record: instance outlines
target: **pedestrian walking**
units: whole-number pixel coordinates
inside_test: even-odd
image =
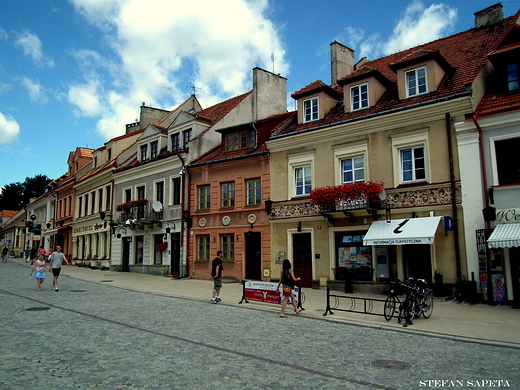
[[[282,285],[283,291],[283,300],[279,317],[284,318],[288,318],[285,314],[285,309],[289,299],[290,298],[296,314],[297,314],[302,310],[297,307],[293,290],[296,281],[300,281],[300,278],[296,278],[292,270],[290,261],[287,258],[282,265],[282,269],[279,282],[275,291],[279,292],[280,285]]]
[[[28,246],[26,249],[25,247],[24,254],[24,258],[26,263],[30,261],[30,250]]]
[[[2,250],[2,260],[3,262],[7,262],[8,250],[8,249],[5,245],[4,248]]]
[[[43,255],[39,255],[39,258],[34,262],[34,266],[30,274],[32,276],[34,272],[34,277],[37,281],[37,290],[41,292],[41,285],[45,280],[45,275],[46,265],[45,256]]]
[[[212,262],[211,278],[213,281],[214,285],[211,302],[215,304],[221,301],[220,295],[220,291],[222,286],[222,279],[221,281],[223,267],[222,265],[223,251],[219,250],[217,253],[217,256]]]
[[[46,256],[44,255],[46,255],[46,251],[43,246],[40,246],[40,250],[39,248],[38,254]]]
[[[54,278],[53,279],[53,285],[51,289],[57,292],[59,291],[58,280],[63,262],[67,265],[70,265],[65,256],[61,251],[62,248],[59,246],[57,246],[55,251],[52,254],[50,258],[50,263]]]
[[[32,266],[34,262],[36,257],[37,252],[36,248],[32,247],[30,250],[30,263]]]

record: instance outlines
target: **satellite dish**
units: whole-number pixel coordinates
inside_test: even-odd
[[[162,211],[163,207],[162,203],[158,201],[154,201],[152,204],[152,208],[155,212],[159,212]]]

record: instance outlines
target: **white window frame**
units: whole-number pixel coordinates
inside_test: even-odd
[[[342,162],[347,159],[351,159],[361,157],[364,159],[364,180],[353,180],[356,181],[364,181],[369,180],[368,163],[368,139],[360,140],[345,144],[333,145],[334,153],[334,161],[335,183],[336,185],[340,185],[344,183],[343,178]]]
[[[491,158],[492,180],[492,186],[500,186],[498,175],[498,166],[496,154],[496,148],[495,143],[498,141],[503,141],[509,139],[513,139],[520,138],[520,133],[510,133],[510,134],[498,136],[490,137],[489,142],[489,147]]]
[[[429,127],[420,129],[402,132],[389,135],[392,140],[392,154],[394,173],[394,186],[397,186],[401,184],[405,184],[430,182],[430,174],[431,170],[428,137]],[[401,157],[401,152],[406,149],[412,148],[416,148],[418,147],[422,147],[424,152],[425,166],[425,179],[406,181],[403,180],[402,164]],[[389,185],[386,187],[390,187],[390,183]]]
[[[426,181],[426,157],[424,147],[422,144],[417,146],[412,146],[400,149],[400,156],[401,178],[401,182],[404,184],[422,182]],[[411,179],[407,180],[404,177],[405,173],[404,164],[405,163],[404,158],[404,153],[409,151],[411,153],[411,157],[410,162],[412,165],[411,169],[412,177]],[[423,154],[422,158],[423,160],[424,178],[417,178],[416,175],[419,169],[416,165],[416,163],[419,159],[416,155],[416,150],[418,150],[421,149]]]
[[[295,197],[305,197],[309,195],[308,193],[296,195],[296,170],[302,168],[306,167],[310,167],[310,179],[311,191],[314,186],[314,151],[308,152],[302,154],[298,153],[297,154],[288,156],[288,199]]]
[[[365,83],[350,87],[350,101],[351,111],[355,111],[365,109],[370,107],[369,98],[369,92],[368,83]],[[356,102],[354,100],[354,93],[357,89],[358,93],[359,100],[357,103],[359,105],[356,109],[356,106],[355,108]],[[365,88],[366,98],[362,100],[363,93],[361,88]]]
[[[317,96],[304,100],[302,103],[302,115],[303,123],[305,123],[315,121],[319,119],[319,99]],[[309,108],[309,114],[307,114],[307,108]]]
[[[428,75],[426,66],[422,66],[417,68],[411,69],[404,72],[404,77],[406,92],[406,97],[413,97],[425,94],[429,92],[428,83]],[[414,75],[415,89],[415,93],[410,93],[410,88],[408,76],[412,74]],[[424,70],[424,84],[420,84],[419,83],[419,79],[418,72]],[[425,88],[425,92],[419,92],[419,88],[423,85]]]

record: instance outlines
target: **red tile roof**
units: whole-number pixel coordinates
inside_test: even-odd
[[[340,80],[344,85],[350,79],[359,78],[359,74],[367,74],[367,66],[372,72],[375,68],[385,78],[390,81],[393,86],[387,89],[376,105],[367,109],[345,113],[340,103],[324,118],[320,120],[292,126],[281,132],[279,137],[297,132],[307,131],[311,129],[333,125],[339,122],[360,119],[370,116],[377,115],[422,104],[434,103],[440,99],[448,99],[472,93],[467,89],[488,61],[487,55],[495,48],[506,32],[516,23],[520,15],[520,10],[516,15],[506,18],[500,23],[483,28],[475,28],[371,61],[366,62],[360,68]],[[441,56],[451,69],[447,71],[437,90],[430,93],[407,99],[399,99],[397,87],[397,75],[392,69],[392,65],[408,63],[413,59],[427,54]],[[322,82],[316,81],[296,92],[297,95],[312,88],[316,88]]]

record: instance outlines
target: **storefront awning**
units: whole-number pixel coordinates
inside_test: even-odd
[[[441,217],[426,217],[424,218],[415,218],[396,220],[391,220],[389,224],[387,221],[374,221],[368,231],[363,240],[363,245],[395,245],[418,244],[433,244],[436,231]]]
[[[493,231],[488,239],[488,247],[492,249],[516,247],[520,247],[520,223],[509,223],[505,224],[501,224],[497,225]]]

